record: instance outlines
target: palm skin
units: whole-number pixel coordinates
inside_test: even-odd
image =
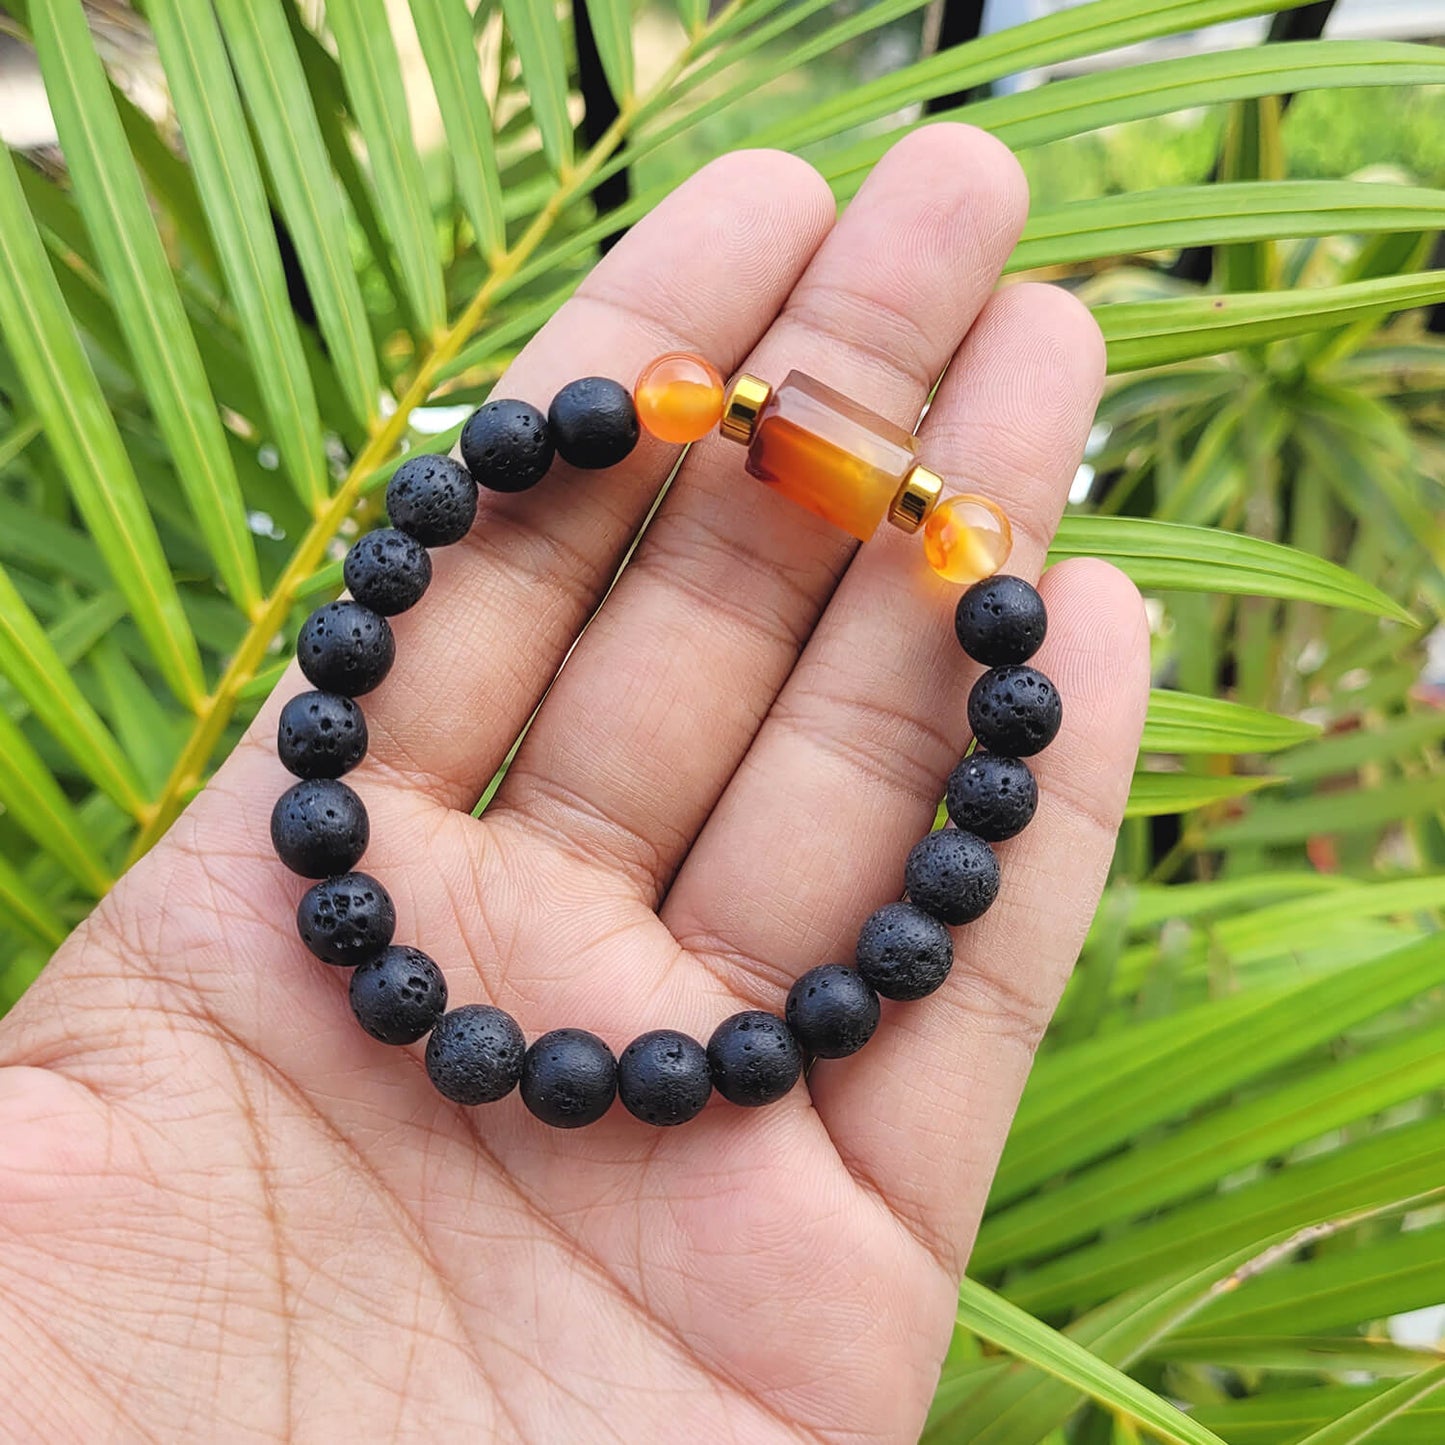
[[[886,1006],[878,1037],[855,1059],[819,1064],[782,1104],[750,1112],[717,1101],[684,1129],[650,1130],[617,1108],[590,1130],[554,1133],[509,1100],[467,1111],[433,1092],[416,1049],[389,1049],[364,1037],[347,1015],[344,974],[308,958],[291,923],[301,886],[270,854],[268,813],[288,779],[273,754],[277,712],[305,683],[289,675],[236,752],[153,853],[127,875],[0,1027],[0,1362],[14,1431],[38,1439],[407,1439],[463,1426],[474,1439],[908,1440],[920,1429],[950,1332],[955,1289],[1032,1052],[1078,949],[1102,883],[1143,716],[1148,642],[1137,594],[1101,563],[1071,563],[1045,579],[1052,627],[1039,661],[1065,697],[1064,732],[1037,764],[1042,803],[1032,828],[1000,848],[1004,891],[987,917],[959,934],[954,976],[925,1002]],[[398,666],[365,704],[373,749],[353,778],[373,820],[365,861],[397,901],[398,933],[442,962],[455,1003],[495,1001],[535,1034],[563,1024],[595,1030],[616,1049],[647,1028],[675,1026],[701,1036],[739,1007],[779,1009],[789,980],[815,963],[848,958],[859,923],[889,897],[967,736],[963,703],[973,671],[951,636],[953,590],[921,570],[916,542],[881,537],[862,550],[740,475],[740,453],[720,439],[694,447],[625,575],[568,657],[676,454],[649,441],[612,473],[556,473],[532,494],[487,499],[469,540],[437,556],[432,592],[397,623]],[[630,376],[657,351],[684,347],[776,379],[795,365],[911,426],[936,375],[948,372],[921,430],[924,457],[958,486],[997,496],[1016,523],[1015,572],[1036,575],[1080,453],[1103,373],[1099,337],[1083,308],[1049,287],[993,288],[1027,205],[1018,167],[996,142],[960,126],[933,126],[896,146],[840,220],[821,181],[798,160],[757,152],[709,166],[617,247],[498,387],[541,404],[571,376]],[[486,816],[467,811],[544,692],[547,700]]]

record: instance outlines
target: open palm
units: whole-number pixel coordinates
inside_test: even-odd
[[[995,909],[960,934],[954,976],[925,1002],[886,1006],[878,1037],[855,1059],[821,1064],[779,1105],[753,1112],[716,1101],[684,1129],[651,1130],[618,1109],[588,1131],[552,1132],[511,1099],[468,1111],[434,1093],[415,1049],[374,1044],[349,1018],[343,973],[309,958],[291,923],[301,885],[270,853],[269,809],[288,780],[273,753],[279,704],[304,685],[290,675],[220,775],[60,953],[0,1029],[0,1361],[12,1428],[46,1439],[433,1438],[453,1424],[479,1439],[906,1439],[918,1432],[950,1333],[954,1292],[1030,1057],[1086,930],[1106,868],[1143,716],[1148,657],[1142,609],[1129,583],[1100,563],[1061,565],[1043,583],[1052,626],[1040,660],[1066,701],[1063,733],[1039,761],[1040,813],[1023,836],[1000,846],[1004,884]],[[922,570],[916,544],[882,536],[862,550],[742,475],[738,450],[719,440],[695,446],[606,605],[596,608],[676,456],[648,440],[614,472],[554,474],[532,494],[485,498],[468,541],[435,554],[436,580],[422,605],[397,620],[398,665],[366,705],[373,747],[352,780],[371,813],[373,841],[363,863],[395,897],[399,940],[421,946],[447,969],[452,1004],[494,1001],[533,1035],[564,1024],[594,1030],[617,1049],[643,1030],[671,1025],[701,1036],[739,1007],[779,1009],[790,980],[817,963],[848,959],[862,919],[899,892],[902,866],[965,743],[970,666],[952,638],[953,590]],[[1102,345],[1087,312],[1055,288],[993,288],[1027,209],[1019,168],[996,142],[960,126],[920,130],[889,153],[841,220],[816,173],[778,153],[739,154],[708,168],[635,229],[520,357],[498,391],[542,404],[568,379],[595,372],[628,381],[653,354],[680,347],[776,380],[796,366],[910,426],[939,372],[948,372],[921,430],[923,457],[955,485],[997,497],[1015,522],[1014,572],[1036,574],[1077,462],[1102,380]],[[495,801],[480,821],[468,811],[544,693],[547,698]]]

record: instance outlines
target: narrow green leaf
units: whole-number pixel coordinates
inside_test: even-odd
[[[184,739],[184,732],[177,727],[177,719],[161,706],[113,637],[107,637],[94,649],[90,661],[101,684],[107,714],[113,721],[116,733],[144,779],[152,796],[158,795],[163,789]]]
[[[1279,782],[1279,778],[1247,776],[1216,777],[1179,773],[1149,772],[1135,772],[1124,812],[1124,817],[1152,817],[1186,812],[1218,802],[1240,797]]]
[[[633,43],[632,38],[633,21],[631,0],[586,0],[586,11],[603,69],[613,95],[620,105],[632,100],[634,89]]]
[[[46,632],[15,588],[7,571],[0,567],[0,671],[28,703],[53,738],[65,749],[87,776],[133,818],[147,808],[141,783],[116,741],[81,692]]]
[[[1313,724],[1218,699],[1167,690],[1152,690],[1140,751],[1185,754],[1236,754],[1278,751],[1319,735],[1319,728]]]
[[[1375,1438],[1382,1429],[1406,1414],[1445,1386],[1445,1362],[1397,1384],[1300,1440],[1297,1445],[1353,1445]]]
[[[84,827],[71,804],[28,739],[5,711],[0,710],[0,805],[43,851],[55,859],[95,899],[106,893],[112,881],[109,870],[94,849]]]
[[[1113,1366],[973,1280],[965,1279],[961,1283],[958,1319],[966,1328],[1107,1407],[1149,1429],[1156,1437],[1173,1445],[1224,1445],[1220,1438]],[[974,1438],[979,1443],[1021,1438],[1016,1434],[1001,1435],[996,1422],[980,1422],[982,1429]]]
[[[709,9],[708,0],[675,0],[677,10],[685,30],[689,37],[695,37],[706,23]]]
[[[454,169],[458,190],[484,256],[495,257],[504,249],[505,237],[501,190],[490,109],[482,89],[477,50],[464,0],[410,0],[411,10],[447,135],[447,151]]]
[[[194,338],[96,52],[80,0],[52,0],[35,11],[34,40],[77,201],[98,254],[118,318],[192,512],[222,580],[241,611],[249,612],[260,606],[261,590],[253,537],[247,525],[245,501]]]
[[[241,89],[263,151],[280,210],[296,249],[333,367],[354,415],[365,424],[376,418],[380,386],[379,371],[366,311],[348,247],[348,219],[339,185],[333,173],[307,82],[279,0],[217,0],[216,9]]]
[[[1379,1336],[1333,1336],[1313,1334],[1288,1335],[1197,1336],[1166,1340],[1150,1352],[1153,1359],[1204,1364],[1232,1370],[1264,1370],[1315,1375],[1356,1370],[1379,1376],[1414,1375],[1440,1359],[1437,1351],[1407,1346]],[[1302,1312],[1301,1321],[1310,1318]]]
[[[1297,844],[1320,834],[1377,830],[1394,823],[1445,808],[1445,773],[1422,779],[1404,779],[1377,787],[1367,787],[1341,792],[1323,792],[1296,799],[1261,801],[1243,819],[1222,823],[1208,831],[1207,846],[1223,848]]]
[[[1060,524],[1050,555],[1051,562],[1072,556],[1100,556],[1116,564],[1142,588],[1263,596],[1315,602],[1409,622],[1413,619],[1399,604],[1368,582],[1340,566],[1280,544],[1228,532],[1140,518],[1082,516],[1067,516]]]
[[[230,64],[212,7],[181,0],[148,0],[147,10],[195,176],[276,444],[297,495],[314,508],[326,498],[329,485],[317,402],[287,292],[269,206]]]
[[[38,416],[31,416],[17,422],[7,433],[0,437],[0,471],[7,470],[28,446],[43,430],[42,424]]]
[[[11,865],[4,857],[0,855],[0,919],[35,939],[49,951],[58,946],[69,931],[54,910]]]
[[[437,333],[446,322],[446,303],[437,241],[421,163],[413,137],[398,54],[383,0],[329,0],[326,19],[336,43],[341,72],[367,151],[378,200],[413,312],[427,333]]]
[[[1295,781],[1311,781],[1325,777],[1349,775],[1366,766],[1417,755],[1436,746],[1445,734],[1445,708],[1427,708],[1415,713],[1408,713],[1379,726],[1367,726],[1325,737],[1292,750],[1278,760],[1279,773]]]
[[[1374,279],[1341,286],[1297,289],[1291,291],[1192,296],[1176,299],[1099,306],[1094,312],[1108,345],[1110,371],[1128,371],[1230,351],[1327,329],[1364,317],[1377,316],[1445,301],[1445,270]]]
[[[1387,1382],[1365,1385],[1342,1385],[1275,1391],[1245,1399],[1233,1400],[1225,1405],[1206,1403],[1195,1411],[1196,1418],[1216,1425],[1232,1445],[1301,1445],[1310,1431],[1323,1429],[1393,1389]],[[1375,1437],[1384,1445],[1439,1445],[1445,1438],[1445,1404],[1438,1392],[1418,1404],[1413,1411],[1392,1421],[1386,1435]]]
[[[573,132],[568,110],[568,72],[555,0],[501,0],[508,30],[520,61],[533,116],[539,130],[543,150],[554,173],[564,174],[571,169],[573,154]]]
[[[1180,187],[1096,197],[1033,213],[1007,268],[1013,271],[1197,245],[1254,242],[1270,239],[1445,228],[1445,191],[1403,185],[1332,180],[1291,180]]]
[[[200,658],[137,478],[64,303],[41,240],[23,199],[9,152],[0,163],[0,328],[70,487],[72,496],[173,692],[189,706],[197,706],[206,691]]]

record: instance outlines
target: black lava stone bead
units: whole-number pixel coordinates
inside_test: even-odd
[[[350,979],[349,998],[353,1013],[367,1034],[387,1045],[408,1045],[425,1036],[445,1010],[448,989],[441,969],[427,954],[413,947],[392,945],[376,960],[358,967]]]
[[[905,885],[911,901],[946,924],[956,926],[973,921],[989,909],[998,893],[1000,878],[998,860],[988,844],[973,834],[957,829],[942,829],[927,836],[912,848],[905,866]]]
[[[606,1044],[594,1035],[581,1029],[561,1028],[542,1035],[527,1050],[523,1062],[521,1080],[522,1101],[531,1113],[543,1122],[555,1128],[578,1128],[595,1122],[606,1113],[617,1093],[617,1064]]]
[[[859,973],[881,996],[897,1001],[912,1001],[928,996],[944,983],[953,965],[953,939],[945,925],[912,903],[898,902],[882,906],[865,922],[856,945],[856,962]]]
[[[369,841],[369,820],[361,799],[345,784],[337,780],[322,779],[297,782],[278,798],[271,817],[271,836],[278,858],[293,871],[307,878],[327,878],[349,872],[363,854]]]
[[[307,891],[297,908],[297,926],[300,937],[311,952],[323,962],[340,966],[358,966],[378,958],[392,941],[396,924],[395,910],[389,894],[377,880],[364,873],[354,872],[324,879]]]
[[[319,690],[355,697],[374,690],[386,677],[395,659],[395,638],[386,619],[357,601],[343,599],[325,605],[314,611],[302,626],[297,643],[297,657],[304,675]]]
[[[713,1033],[706,1048],[713,1085],[726,1100],[745,1107],[759,1107],[773,1102],[787,1094],[798,1080],[803,1064],[802,1050],[782,1019],[763,1011],[743,1011],[724,1020]]]
[[[670,1126],[688,1122],[704,1108],[712,1089],[706,1050],[696,1040],[681,1032],[664,1029],[648,1032],[632,1042],[617,1059],[617,1089],[625,1109],[643,1122],[658,1126]]]
[[[556,452],[567,464],[580,469],[604,469],[620,463],[635,449],[639,435],[639,424],[631,393],[616,381],[601,377],[586,377],[568,383],[557,393],[548,412],[547,423]]]
[[[351,698],[332,693],[312,691],[293,697],[284,707],[278,725],[277,749],[280,760],[290,772],[303,779],[338,778],[362,762],[367,749],[368,731],[362,711]]]
[[[1062,704],[1057,690],[1049,679],[1032,667],[1008,665],[989,670],[975,683],[968,700],[968,720],[979,745],[988,751],[1014,757],[1027,757],[1039,752],[1053,741],[1062,723]]]
[[[408,610],[421,599],[432,579],[432,564],[426,548],[415,537],[395,528],[381,528],[368,533],[351,546],[344,563],[343,576],[346,587],[357,601],[384,616],[392,616]]]
[[[407,459],[393,475],[386,490],[386,507],[391,524],[427,547],[444,546],[460,541],[470,529],[475,518],[478,500],[476,486],[467,469],[447,455],[425,454]]]
[[[1047,627],[1047,616],[1043,601],[1038,592],[1023,579],[1007,575],[996,575],[974,584],[961,597],[955,613],[955,626],[958,639],[967,655],[986,666],[1023,663],[1033,656],[1043,642]]]
[[[1037,783],[1027,765],[1019,759],[976,751],[957,765],[948,781],[946,803],[949,816],[957,827],[989,841],[1001,841],[1016,835],[1031,821],[1038,803]]]
[[[426,1069],[436,1089],[447,1098],[462,1105],[477,1105],[499,1101],[515,1087],[520,1077],[526,1042],[519,1026],[506,1012],[491,1006],[471,1003],[442,1014],[432,1027],[425,1054]]]
[[[797,979],[788,995],[785,1011],[788,1026],[806,1051],[820,1058],[843,1058],[858,1051],[871,1039],[880,1019],[879,995],[857,970],[837,963],[814,968]]]
[[[473,413],[463,428],[460,444],[463,460],[477,484],[497,492],[518,493],[534,487],[548,471],[554,457],[554,447],[545,416],[536,408],[523,401],[500,399],[486,402]]]

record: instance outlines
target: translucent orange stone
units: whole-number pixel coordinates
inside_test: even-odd
[[[1003,511],[988,499],[972,494],[956,494],[941,501],[924,524],[924,551],[929,564],[943,577],[952,582],[969,585],[997,573],[1009,557],[1012,545],[1011,525]]]
[[[914,436],[881,416],[801,372],[792,371],[760,412],[745,466],[751,474],[819,516],[862,540],[867,540],[887,514],[891,502],[917,459]]]
[[[653,436],[673,444],[691,443],[704,437],[721,419],[724,400],[724,382],[718,371],[704,358],[690,353],[674,352],[658,356],[644,368],[634,388],[634,402],[640,424]]]

